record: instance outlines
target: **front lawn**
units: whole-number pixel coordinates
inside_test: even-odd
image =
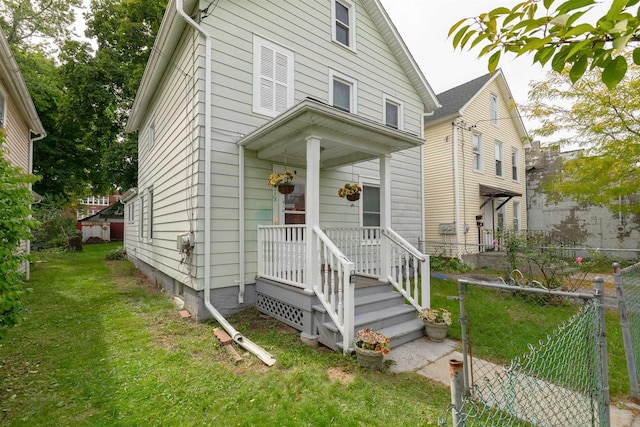
[[[245,425],[291,426],[312,425],[372,426],[437,424],[437,418],[444,415],[449,399],[449,390],[419,375],[367,372],[356,367],[355,360],[321,347],[312,348],[300,343],[297,331],[250,310],[228,319],[238,330],[273,354],[279,363],[269,369],[252,355],[243,353],[244,361],[236,366],[212,334],[216,322],[200,323],[182,319],[166,295],[144,282],[129,262],[105,261],[105,253],[118,245],[86,245],[83,253],[39,253],[40,262],[32,267],[31,292],[27,299],[24,320],[0,342],[0,424],[12,426],[54,425],[133,426]]]

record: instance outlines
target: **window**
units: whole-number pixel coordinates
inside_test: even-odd
[[[148,207],[147,212],[148,210],[147,217],[148,224],[147,227],[147,237],[150,241],[153,237],[153,188],[148,189]]]
[[[132,224],[135,220],[135,202],[131,201],[133,202],[128,203],[127,206],[127,220],[129,224]]]
[[[140,196],[140,202],[139,223],[139,238],[143,240],[145,233],[145,200],[144,196]]]
[[[472,134],[472,144],[473,166],[473,171],[483,171],[482,162],[482,138],[480,134]]]
[[[294,56],[293,52],[275,44],[254,36],[253,42],[254,46],[253,59],[253,112],[274,117],[293,106],[294,100]]]
[[[0,128],[4,127],[6,124],[6,100],[5,95],[1,87],[0,89]]]
[[[149,126],[148,143],[148,145],[150,149],[154,146],[155,142],[155,122],[152,120]]]
[[[386,95],[383,96],[384,106],[384,124],[390,127],[401,130],[403,129],[403,103]]]
[[[497,209],[497,227],[499,230],[503,230],[504,228],[505,210],[505,206],[503,205]]]
[[[329,98],[333,106],[348,112],[357,113],[356,92],[357,94],[357,82],[350,78],[330,70]]]
[[[495,143],[495,162],[496,176],[503,177],[503,173],[502,162],[503,164],[502,143],[497,141]]]
[[[498,125],[498,99],[497,95],[493,94],[491,94],[490,99],[491,99],[491,103],[490,108],[491,108],[490,119],[492,124],[497,125]]]
[[[335,0],[332,5],[332,37],[333,41],[338,43],[355,51],[355,5],[349,0]]]
[[[513,229],[516,231],[520,229],[520,203],[518,202],[513,202]]]
[[[364,227],[380,226],[380,187],[363,184],[362,199],[362,223]]]
[[[512,148],[511,156],[512,174],[512,178],[514,181],[518,181],[518,150],[514,148]]]

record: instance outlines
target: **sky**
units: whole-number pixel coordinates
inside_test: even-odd
[[[477,58],[478,50],[466,51],[454,50],[451,39],[447,38],[450,27],[463,18],[476,16],[500,6],[512,7],[522,0],[380,0],[427,80],[437,94],[488,73],[487,57]],[[533,56],[522,56],[518,58],[503,56],[499,65],[506,78],[516,103],[521,104],[526,102],[530,82],[544,79],[546,70],[537,65],[533,65]]]

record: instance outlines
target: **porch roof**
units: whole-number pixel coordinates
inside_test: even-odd
[[[508,202],[511,198],[516,197],[521,197],[523,194],[519,193],[505,189],[483,185],[484,184],[479,184],[479,195],[487,198],[482,204],[479,209],[481,209],[489,202],[494,199],[499,198],[506,198],[506,200],[502,201],[496,209],[496,211]]]
[[[257,151],[258,158],[275,162],[285,161],[289,164],[302,166],[306,164],[306,146],[304,142],[307,137],[314,136],[321,139],[321,168],[331,168],[378,158],[382,155],[423,145],[424,141],[418,136],[389,127],[382,124],[336,108],[311,98],[307,98],[296,105],[239,140],[238,144],[250,150]]]

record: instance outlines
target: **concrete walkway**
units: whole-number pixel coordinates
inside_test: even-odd
[[[394,362],[390,367],[390,372],[413,372],[449,386],[450,382],[449,371],[449,359],[455,359],[461,360],[462,356],[459,352],[459,343],[452,340],[446,340],[440,343],[432,341],[425,337],[394,348],[386,358]],[[629,404],[627,408],[623,409],[611,405],[611,427],[640,427],[640,405]]]

